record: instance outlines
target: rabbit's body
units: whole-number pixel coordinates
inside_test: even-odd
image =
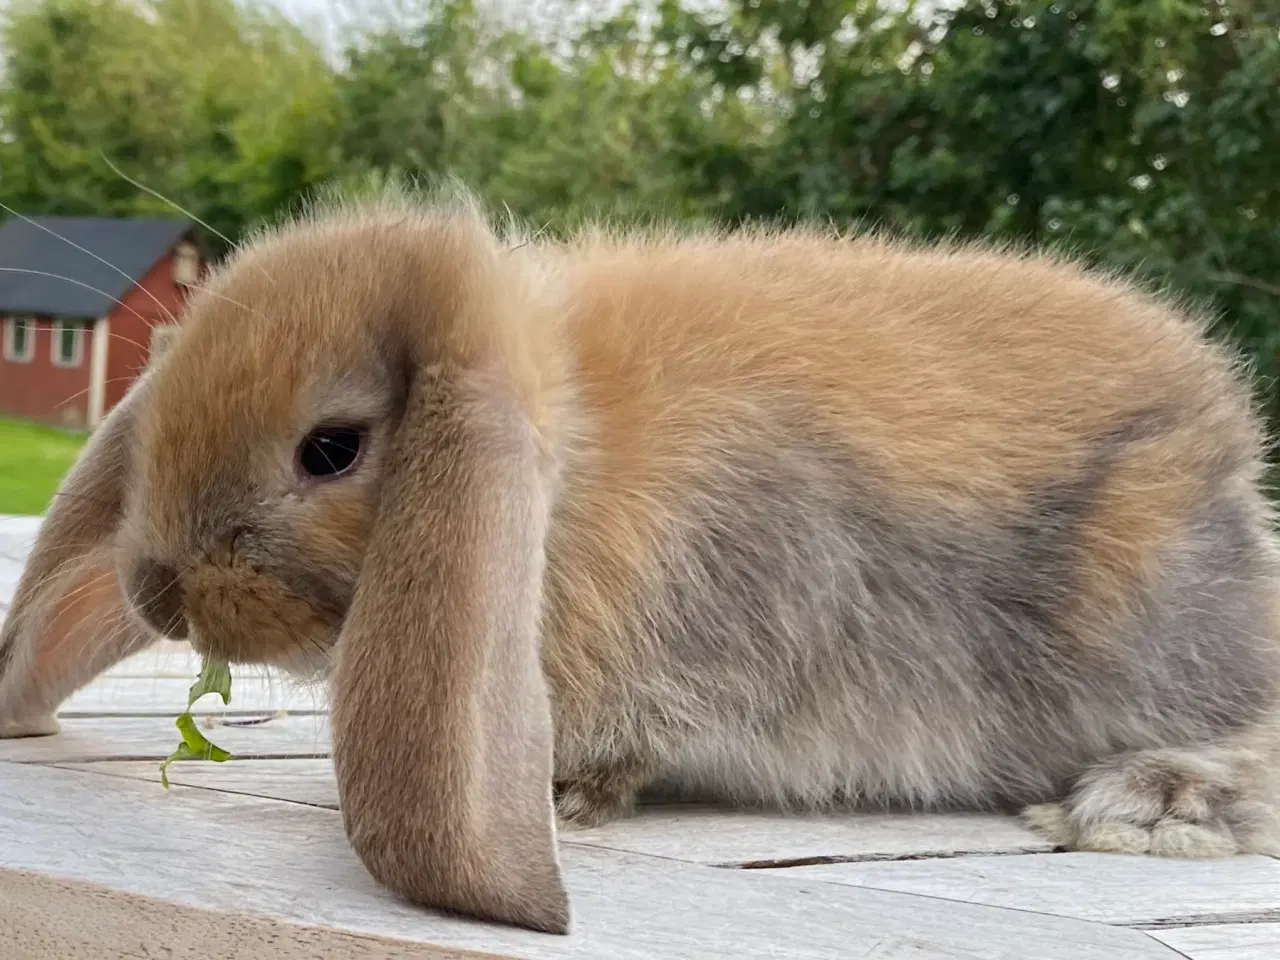
[[[949,253],[798,236],[664,242],[596,241],[569,259],[566,343],[577,371],[576,434],[548,542],[544,660],[554,697],[562,810],[588,822],[609,817],[652,781],[739,801],[811,806],[863,800],[918,805],[1005,806],[1060,799],[1086,767],[1118,752],[1214,743],[1248,730],[1274,706],[1280,669],[1276,571],[1267,504],[1256,487],[1262,445],[1247,395],[1226,355],[1165,307],[1071,267],[962,249]]]
[[[348,836],[375,877],[414,900],[543,929],[564,929],[568,910],[552,842],[552,795],[563,821],[592,824],[622,814],[644,788],[795,809],[869,804],[1031,809],[1030,822],[1068,848],[1208,856],[1266,847],[1274,821],[1272,726],[1280,693],[1280,568],[1260,481],[1264,438],[1243,375],[1194,321],[1134,289],[1067,264],[970,248],[926,249],[798,232],[703,236],[586,236],[569,246],[506,245],[465,207],[424,208],[395,201],[314,216],[254,240],[205,286],[167,355],[112,414],[68,479],[36,546],[0,641],[0,714],[38,711],[139,643],[140,628],[190,633],[197,650],[230,660],[333,668],[334,761]],[[112,557],[127,601],[88,626],[99,651],[79,665],[65,660],[56,610]]]

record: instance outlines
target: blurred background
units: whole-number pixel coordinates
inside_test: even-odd
[[[257,221],[275,216],[327,181],[398,175],[453,175],[553,236],[590,216],[731,223],[820,218],[842,226],[879,225],[924,238],[955,234],[1059,245],[1192,297],[1253,360],[1265,410],[1280,425],[1280,4],[1275,0],[988,0],[922,3],[863,0],[650,0],[644,3],[493,0],[274,0],[0,0],[0,203],[19,213],[136,217],[173,214],[167,197],[213,227],[199,238],[214,257]],[[0,513],[41,510],[82,435],[0,419]]]

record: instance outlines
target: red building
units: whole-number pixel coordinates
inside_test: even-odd
[[[202,273],[202,256],[189,220],[172,218],[121,219],[47,216],[9,219],[0,229],[0,414],[68,427],[93,429],[123,395],[134,378],[163,347],[187,295]]]

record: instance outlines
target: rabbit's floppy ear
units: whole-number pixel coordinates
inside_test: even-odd
[[[364,864],[381,883],[418,904],[556,934],[568,931],[569,907],[557,857],[552,792],[552,721],[539,650],[544,544],[550,508],[534,428],[501,376],[420,368],[410,385],[403,416],[391,445],[370,545],[337,651],[332,700],[335,769],[347,835]]]
[[[99,425],[62,481],[42,523],[18,583],[13,603],[0,631],[0,738],[57,733],[55,710],[65,698],[118,661],[149,644],[154,638],[128,611],[115,569],[114,540],[120,523],[130,467],[129,446],[142,386],[140,380]]]

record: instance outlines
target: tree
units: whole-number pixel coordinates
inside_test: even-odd
[[[331,74],[317,47],[279,14],[225,0],[16,0],[0,24],[0,54],[6,67],[0,97],[0,200],[24,212],[126,214],[172,209],[118,174],[113,165],[152,190],[174,200],[231,237],[239,234],[246,224],[275,211],[330,175],[336,117]]]
[[[416,177],[458,176],[493,202],[552,230],[599,215],[625,220],[698,217],[731,199],[734,187],[723,159],[754,138],[758,125],[745,104],[719,101],[697,70],[671,54],[668,43],[645,28],[635,7],[626,7],[606,19],[581,20],[554,45],[486,19],[468,0],[427,0],[416,24],[382,28],[349,47],[339,89],[344,110],[343,157],[348,167],[394,170]]]

